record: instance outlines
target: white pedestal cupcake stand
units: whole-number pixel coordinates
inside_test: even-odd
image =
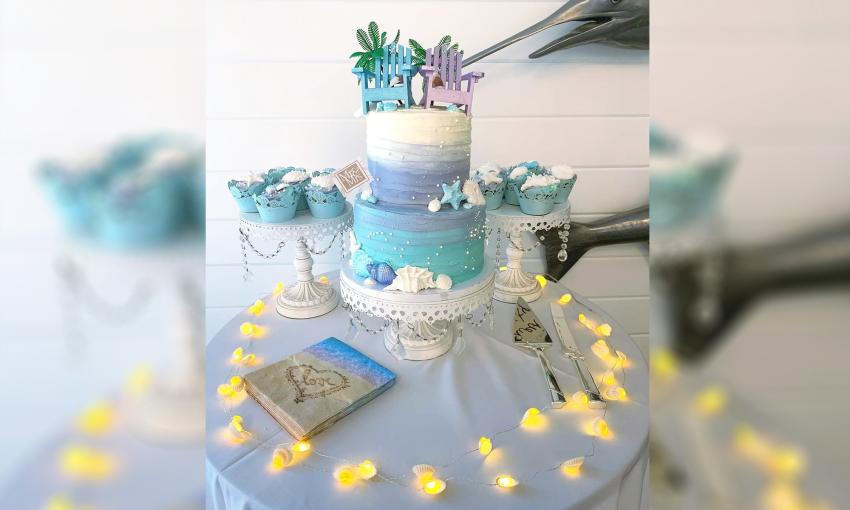
[[[414,293],[381,290],[384,286],[369,286],[362,283],[364,279],[354,274],[349,264],[344,264],[340,272],[340,290],[353,325],[372,334],[383,333],[385,346],[389,352],[399,359],[416,360],[426,360],[438,357],[450,350],[456,339],[462,336],[463,321],[477,327],[488,319],[492,321],[494,274],[485,268],[477,277],[447,290],[431,289]],[[363,320],[361,313],[383,321],[377,329],[370,328]]]
[[[270,259],[278,255],[288,242],[295,242],[296,252],[294,266],[297,272],[297,282],[293,285],[287,285],[277,298],[276,307],[279,314],[291,318],[310,318],[323,315],[333,310],[338,305],[339,295],[329,284],[315,281],[312,272],[313,261],[311,255],[322,255],[330,249],[335,241],[339,240],[342,254],[340,258],[345,259],[345,248],[344,233],[352,227],[352,206],[346,202],[345,211],[340,216],[326,219],[316,218],[307,211],[299,211],[291,221],[279,224],[265,223],[260,220],[258,213],[242,213],[239,230],[245,279],[251,278],[251,273],[248,267],[247,254],[248,248],[263,259]],[[278,243],[273,253],[264,253],[258,250],[253,243],[257,240]],[[331,241],[322,249],[316,249],[316,241],[330,237]]]
[[[496,238],[496,271],[494,299],[507,303],[515,303],[519,297],[523,297],[528,303],[538,299],[542,293],[542,288],[534,276],[522,269],[522,259],[524,255],[540,246],[540,240],[530,247],[524,247],[522,236],[523,232],[537,232],[543,230],[558,229],[562,245],[561,253],[566,261],[566,248],[570,223],[570,203],[568,201],[562,204],[556,204],[552,212],[541,216],[534,216],[523,213],[518,206],[504,204],[497,209],[487,211],[488,235],[495,232]],[[507,266],[501,266],[501,256],[502,234],[505,234],[505,253],[507,257]]]

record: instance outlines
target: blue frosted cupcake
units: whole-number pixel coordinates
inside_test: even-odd
[[[577,176],[570,166],[561,164],[562,165],[555,165],[547,169],[547,174],[559,179],[558,192],[555,199],[555,203],[558,204],[565,203],[568,199],[572,189],[577,180]]]
[[[511,205],[519,205],[518,191],[528,177],[531,175],[528,169],[524,166],[520,165],[512,169],[508,175],[506,181],[504,201]]]
[[[264,177],[257,173],[252,172],[244,180],[230,180],[228,183],[228,188],[235,200],[240,211],[243,212],[257,212],[254,197],[262,192],[266,185]]]
[[[485,199],[485,206],[487,210],[492,210],[497,209],[501,206],[504,196],[506,181],[501,168],[496,165],[488,163],[478,168],[473,179],[478,185]]]
[[[98,210],[99,222],[97,226],[97,238],[105,245],[120,247],[150,246],[159,244],[172,237],[187,218],[182,216],[181,183],[166,173],[154,176],[128,175],[120,178],[100,194],[95,202]]]
[[[261,220],[268,223],[283,223],[294,218],[297,211],[297,204],[302,193],[300,187],[288,185],[287,183],[279,183],[268,187],[261,193],[254,197],[256,207],[260,215]]]
[[[298,188],[300,192],[297,206],[297,210],[299,211],[308,209],[308,205],[306,200],[305,187],[309,180],[309,176],[305,169],[299,168],[295,168],[293,169],[288,169],[281,177],[279,182]]]
[[[528,177],[520,187],[517,193],[520,208],[523,213],[530,215],[544,215],[549,213],[553,210],[555,203],[555,198],[558,192],[558,179],[549,175],[533,175]]]
[[[312,178],[306,186],[306,198],[308,206],[313,216],[319,218],[332,218],[341,215],[345,208],[345,198],[337,187],[332,176],[328,173],[320,173]]]

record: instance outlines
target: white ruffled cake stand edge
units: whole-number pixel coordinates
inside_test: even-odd
[[[494,299],[507,303],[515,303],[520,296],[528,302],[532,302],[541,296],[543,289],[534,276],[522,269],[522,259],[524,255],[540,246],[539,241],[529,248],[524,247],[522,233],[553,229],[558,229],[562,245],[563,260],[566,260],[566,247],[570,225],[570,201],[560,204],[556,204],[551,212],[545,215],[536,216],[523,213],[518,206],[504,204],[497,209],[487,211],[487,223],[488,237],[495,229],[497,237],[496,242],[496,265],[500,263],[501,232],[506,233],[507,241],[505,251],[507,258],[506,266],[497,268],[495,283]]]
[[[336,240],[340,239],[341,258],[345,260],[345,246],[344,233],[352,228],[352,205],[346,202],[345,209],[341,215],[333,218],[316,218],[306,210],[298,212],[295,218],[288,222],[278,224],[261,222],[258,213],[241,213],[239,229],[245,275],[246,280],[250,275],[247,259],[247,249],[251,249],[257,255],[265,259],[272,259],[284,248],[287,242],[296,242],[296,252],[293,264],[298,275],[295,285],[285,286],[276,301],[276,309],[280,315],[291,318],[309,318],[321,316],[333,310],[339,302],[339,295],[330,284],[315,281],[312,272],[313,261],[311,255],[321,255],[330,250]],[[252,244],[255,239],[278,243],[274,253],[263,253]],[[317,239],[333,237],[324,249],[317,249],[315,243]],[[312,246],[307,240],[313,240]]]
[[[345,262],[340,272],[340,290],[354,326],[373,334],[383,332],[385,346],[390,353],[400,359],[421,361],[439,357],[451,349],[456,339],[462,336],[463,321],[475,326],[483,324],[488,318],[492,321],[494,274],[491,268],[486,267],[473,279],[459,284],[448,290],[431,289],[414,293],[383,290],[383,285],[368,286],[363,283],[364,278],[357,276],[349,264]],[[377,329],[371,329],[363,322],[360,313],[383,320],[383,325]],[[482,309],[478,318],[474,318],[474,311]]]

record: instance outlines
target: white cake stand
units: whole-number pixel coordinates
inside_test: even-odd
[[[522,236],[523,232],[537,232],[542,230],[559,229],[559,236],[562,242],[562,253],[566,261],[566,248],[570,223],[570,203],[568,201],[562,204],[557,204],[549,214],[538,216],[529,215],[522,212],[518,206],[504,204],[497,209],[487,211],[488,233],[496,233],[496,261],[497,269],[495,283],[494,299],[507,303],[515,303],[519,297],[523,297],[528,303],[538,299],[542,293],[542,288],[534,276],[522,269],[522,259],[524,255],[540,246],[540,240],[529,248],[524,247]],[[504,232],[507,241],[505,251],[508,260],[506,266],[500,266],[502,236]]]
[[[382,285],[368,286],[363,283],[363,279],[355,274],[348,263],[341,268],[340,290],[354,326],[373,334],[383,332],[385,345],[388,351],[399,359],[414,360],[426,360],[438,357],[450,350],[456,338],[461,337],[464,320],[474,326],[482,325],[486,319],[492,320],[492,302],[494,279],[493,272],[485,269],[477,277],[446,290],[432,289],[415,293],[407,293],[395,291],[384,291]],[[377,329],[371,329],[362,321],[361,314],[382,319],[383,325]],[[480,317],[475,319],[474,312],[480,309]]]
[[[335,241],[339,238],[343,260],[345,256],[344,233],[352,227],[352,206],[346,202],[344,213],[339,216],[327,219],[315,218],[308,210],[298,212],[295,218],[288,222],[276,224],[261,222],[258,213],[242,213],[239,229],[245,280],[252,275],[248,267],[247,254],[248,248],[263,259],[270,259],[278,255],[288,242],[295,242],[296,251],[294,264],[297,274],[297,281],[294,285],[286,286],[277,298],[276,309],[281,315],[291,318],[311,318],[326,314],[337,306],[339,299],[337,292],[328,284],[314,281],[312,271],[313,261],[311,255],[322,255],[330,249]],[[273,253],[261,253],[254,245],[255,240],[278,243]],[[316,240],[331,237],[331,240],[324,249],[315,249]]]

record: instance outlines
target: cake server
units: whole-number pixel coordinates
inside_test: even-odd
[[[516,346],[532,350],[536,355],[540,363],[550,393],[551,407],[556,408],[564,407],[566,400],[555,377],[552,367],[545,355],[545,349],[552,345],[552,339],[523,298],[518,298],[514,324],[514,341]]]
[[[589,406],[594,409],[605,408],[607,404],[602,398],[598,388],[587,366],[584,356],[578,348],[572,335],[567,325],[567,322],[560,304],[553,301],[550,305],[553,319],[563,350],[563,356],[571,360],[581,381],[589,400]]]

